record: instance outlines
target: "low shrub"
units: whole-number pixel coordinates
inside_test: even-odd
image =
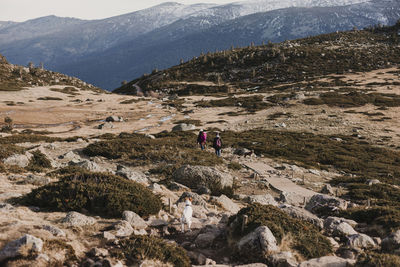
[[[340,212],[339,216],[354,220],[359,223],[364,223],[371,227],[371,235],[377,235],[383,238],[392,232],[400,229],[400,210],[396,207],[382,207],[376,206],[368,209],[362,208],[357,208],[344,210]]]
[[[0,160],[7,158],[15,154],[21,154],[25,152],[25,149],[21,147],[11,144],[2,144],[0,138]]]
[[[358,267],[396,267],[400,266],[400,256],[395,255],[391,254],[382,254],[374,252],[370,252],[365,254],[360,255],[355,265],[353,266]]]
[[[260,226],[267,226],[274,235],[280,244],[285,236],[290,235],[292,238],[291,248],[297,251],[307,259],[321,257],[332,253],[332,248],[329,240],[320,233],[317,227],[307,222],[297,219],[291,217],[276,207],[268,205],[253,204],[239,211],[237,215],[233,216],[229,219],[230,231],[231,238],[240,238],[256,229]],[[241,231],[241,227],[244,215],[248,215],[248,222],[243,231]],[[257,259],[248,259],[248,261],[256,262]]]
[[[218,158],[215,154],[200,150],[196,144],[197,136],[190,132],[172,132],[168,133],[157,134],[155,139],[151,139],[139,134],[121,134],[117,137],[91,144],[84,149],[83,153],[88,156],[102,156],[111,159],[119,159],[133,166],[139,166],[147,164],[170,164],[174,165],[178,168],[185,164],[193,165],[212,166],[222,163],[222,159]]]
[[[253,95],[255,96],[241,97],[230,97],[222,99],[196,102],[195,104],[200,107],[239,107],[243,108],[249,112],[253,113],[262,110],[270,108],[272,105],[266,102],[264,102],[264,97],[261,95]]]
[[[142,260],[149,259],[153,259],[158,260],[165,263],[169,263],[176,267],[190,267],[191,265],[190,260],[185,250],[173,243],[169,243],[166,241],[160,238],[149,236],[138,236],[134,235],[126,239],[120,241],[118,248],[111,250],[111,254],[116,257],[120,259],[126,260],[128,264],[134,264]]]
[[[236,162],[231,162],[228,164],[228,168],[234,170],[240,170],[242,169],[242,165],[240,163]]]
[[[134,211],[141,216],[145,216],[158,213],[162,206],[162,203],[159,197],[155,195],[148,189],[142,185],[137,183],[111,174],[103,173],[93,173],[84,171],[74,173],[65,175],[57,182],[35,189],[30,193],[21,198],[20,202],[25,205],[33,205],[57,211],[79,211],[86,210],[92,214],[101,215],[112,217],[120,217],[123,211],[128,210]]]
[[[391,94],[373,93],[367,94],[360,92],[354,91],[349,93],[343,94],[336,92],[331,92],[325,93],[320,95],[320,98],[311,98],[304,100],[304,103],[308,105],[318,105],[325,104],[331,106],[336,106],[346,108],[363,106],[367,104],[372,104],[377,106],[396,107],[400,106],[400,96],[395,94]]]
[[[50,161],[47,157],[47,156],[38,150],[32,152],[32,156],[27,167],[28,170],[38,172],[42,171],[44,169],[53,167],[52,166]]]
[[[57,97],[41,97],[36,100],[52,101],[60,101],[64,99]]]

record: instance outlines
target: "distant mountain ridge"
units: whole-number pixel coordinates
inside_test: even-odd
[[[25,64],[30,61],[37,63],[43,62],[47,68],[78,77],[106,89],[112,89],[118,86],[122,80],[129,80],[153,69],[169,67],[178,63],[181,58],[187,60],[203,52],[226,49],[233,45],[247,45],[252,42],[260,42],[264,40],[278,41],[339,30],[346,30],[355,27],[364,27],[380,23],[387,24],[394,23],[400,16],[399,2],[393,1],[337,0],[333,1],[319,0],[298,0],[292,1],[258,0],[260,1],[240,2],[223,5],[204,4],[186,5],[170,2],[147,9],[107,19],[90,21],[50,16],[2,27],[0,22],[0,50],[12,63]]]

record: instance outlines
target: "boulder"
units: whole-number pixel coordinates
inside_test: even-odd
[[[266,195],[254,195],[250,196],[246,199],[249,204],[258,203],[262,205],[269,205],[278,206],[278,204],[275,200],[274,197],[269,194],[264,194]]]
[[[251,150],[250,150],[246,148],[236,148],[233,153],[233,154],[241,156],[246,155],[251,153]]]
[[[97,126],[99,127],[96,128],[101,129],[110,129],[114,128],[114,125],[110,122],[107,122],[103,123]]]
[[[127,167],[120,165],[118,165],[117,168],[116,175],[118,175],[130,180],[147,185],[148,183],[149,185],[149,181],[146,175],[142,172],[133,170]]]
[[[11,204],[5,203],[0,203],[0,212],[9,212],[9,211],[14,209],[14,208]]]
[[[278,248],[276,239],[270,230],[267,226],[260,226],[252,232],[240,239],[237,245],[239,253],[245,255],[251,254],[255,254],[264,257],[269,253],[278,251]]]
[[[60,229],[57,227],[49,225],[43,225],[42,228],[57,237],[64,237],[66,236],[65,232]]]
[[[59,159],[70,160],[68,161],[75,160],[79,160],[81,159],[80,156],[72,151],[70,151],[64,154],[59,156]]]
[[[190,191],[190,189],[186,186],[176,182],[172,182],[170,183],[168,188],[171,190],[176,191]]]
[[[106,122],[123,122],[124,120],[122,117],[113,115],[114,116],[110,116],[106,118]]]
[[[217,235],[213,232],[206,232],[208,233],[199,234],[196,238],[194,242],[197,248],[210,248],[212,244],[218,235]]]
[[[130,223],[130,224],[133,228],[138,230],[145,229],[148,227],[148,226],[145,220],[144,220],[137,214],[131,211],[124,211],[122,215],[122,219]]]
[[[306,201],[310,200],[306,198],[306,199],[301,195],[291,192],[281,192],[280,197],[280,201],[286,204],[292,205],[295,206],[299,206],[303,207],[305,201]]]
[[[212,198],[213,203],[214,203],[220,206],[227,211],[232,214],[236,214],[240,209],[240,207],[229,198],[227,196],[223,195],[220,195],[222,196]]]
[[[357,249],[371,249],[376,247],[377,246],[373,240],[372,238],[367,235],[363,234],[356,234],[348,237],[348,246],[349,244],[350,248]]]
[[[325,219],[324,224],[324,228],[327,232],[339,237],[344,236],[348,236],[357,234],[357,233],[352,226],[348,223],[346,219],[344,219],[336,217],[329,217]]]
[[[299,265],[298,264],[295,258],[292,253],[293,252],[287,251],[283,252],[282,252],[275,254],[274,254],[268,257],[268,261],[275,267],[296,267]]]
[[[134,231],[130,223],[124,220],[122,220],[113,224],[114,230],[110,232],[113,234],[117,237],[126,237],[131,235]]]
[[[95,224],[96,223],[96,219],[89,217],[77,212],[69,212],[66,216],[62,221],[64,223],[70,225],[68,226],[79,227],[86,226]]]
[[[325,185],[324,185],[323,189],[322,187],[321,193],[325,194],[334,195],[334,192],[332,187],[330,186],[332,185],[327,184]]]
[[[381,183],[380,180],[374,179],[370,179],[372,180],[368,180],[367,183],[369,186],[375,185],[376,184],[380,184]]]
[[[193,192],[184,192],[180,197],[176,203],[185,202],[186,197],[187,198],[192,198],[192,205],[203,206],[201,207],[207,208],[207,202],[199,195]]]
[[[198,166],[185,165],[180,168],[173,173],[173,179],[177,182],[189,187],[193,189],[197,189],[203,186],[209,188],[212,192],[216,192],[225,188],[229,188],[233,186],[233,177],[228,173],[223,173],[219,171],[212,167]]]
[[[313,224],[321,229],[323,228],[323,220],[317,217],[317,216],[306,210],[301,208],[285,204],[283,204],[279,206],[279,208],[290,216],[294,218],[300,219],[308,222]]]
[[[88,160],[84,159],[86,160],[76,162],[74,161],[70,161],[69,164],[71,166],[75,166],[80,167],[89,171],[94,172],[102,172],[105,170],[96,163],[92,161]]]
[[[342,199],[335,197],[321,194],[317,194],[313,196],[312,196],[310,200],[306,205],[306,209],[313,213],[317,213],[319,209],[323,208],[325,209],[329,209],[333,211],[338,210],[346,210],[348,205],[348,202]]]
[[[313,259],[303,262],[299,264],[299,267],[346,267],[355,263],[355,261],[353,260],[345,259],[335,256],[324,256],[324,257]]]
[[[397,232],[392,233],[387,237],[382,240],[382,249],[386,251],[393,251],[399,249],[400,249],[400,230],[395,231]]]
[[[30,157],[26,155],[20,154],[16,155],[13,155],[3,160],[3,163],[7,165],[20,166],[18,167],[24,168],[28,166],[29,164]]]
[[[190,131],[195,129],[196,128],[195,125],[182,123],[180,124],[179,124],[173,127],[172,130],[173,132],[180,131]]]
[[[23,253],[29,251],[37,252],[41,252],[43,247],[43,241],[40,239],[28,234],[26,234],[20,238],[11,242],[7,243],[4,247],[0,252],[0,262],[2,262],[7,259],[13,258],[19,256]]]

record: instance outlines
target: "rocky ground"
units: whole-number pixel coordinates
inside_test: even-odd
[[[377,253],[395,254],[400,248],[399,231],[383,236],[373,232],[363,223],[341,217],[339,213],[321,213],[321,208],[334,211],[363,206],[344,196],[348,189],[328,183],[344,173],[338,168],[320,169],[287,159],[260,154],[238,144],[224,146],[221,161],[215,166],[198,166],[194,164],[182,166],[167,176],[168,183],[163,175],[151,171],[157,163],[133,163],[143,158],[130,156],[131,164],[104,156],[89,156],[85,150],[89,145],[106,140],[104,134],[115,134],[111,139],[117,141],[121,132],[143,134],[149,141],[163,138],[157,134],[163,131],[174,132],[193,131],[189,139],[195,147],[197,129],[210,129],[210,139],[218,127],[224,141],[224,131],[240,132],[258,129],[327,135],[339,140],[343,136],[352,136],[380,148],[398,150],[399,137],[400,107],[395,106],[383,109],[371,104],[347,108],[325,105],[305,105],[303,100],[321,95],[325,90],[302,91],[277,103],[266,100],[278,93],[258,93],[270,107],[251,113],[245,112],[241,106],[224,106],[202,107],[197,102],[222,99],[216,96],[199,96],[177,97],[172,96],[134,97],[85,90],[75,87],[74,94],[60,92],[65,86],[30,87],[16,92],[0,91],[0,122],[9,116],[13,132],[2,131],[0,141],[3,148],[9,143],[24,148],[24,152],[2,157],[4,169],[0,168],[0,262],[8,266],[134,266],[186,266],[184,262],[170,261],[171,257],[149,256],[151,252],[131,253],[135,258],[116,253],[132,235],[158,237],[184,248],[192,265],[237,266],[339,266],[350,264],[363,264],[362,257]],[[39,205],[23,205],[17,200],[33,190],[54,183],[65,178],[49,173],[70,166],[77,166],[88,171],[111,173],[143,185],[162,200],[163,208],[157,214],[141,216],[127,209],[119,216],[102,216],[86,209],[71,211],[55,211]],[[379,93],[399,94],[400,86],[394,83],[381,85],[389,80],[399,82],[399,68],[393,67],[377,71],[344,75],[339,78],[355,87]],[[245,213],[245,207],[261,208],[256,203],[269,207],[268,217],[278,217],[291,225],[300,225],[327,248],[323,251],[311,251],[312,242],[301,249],[304,237],[292,226],[279,231],[270,224],[259,226],[251,212]],[[179,219],[183,209],[185,195],[193,198],[194,219],[192,232],[180,233]],[[35,172],[30,166],[35,151],[39,151],[49,159],[51,165]],[[235,187],[234,193],[214,194],[211,190],[215,183],[222,187]],[[211,158],[213,151],[209,146],[200,156]],[[28,138],[40,134],[54,139]],[[17,136],[24,136],[21,141],[6,141]],[[296,187],[308,189],[311,194],[304,193]],[[274,179],[281,179],[281,185],[274,185]],[[235,97],[247,97],[255,94],[240,94]],[[369,186],[381,182],[370,180]],[[395,257],[390,266],[397,266]],[[71,141],[63,138],[77,137]],[[367,115],[379,112],[376,116]]]

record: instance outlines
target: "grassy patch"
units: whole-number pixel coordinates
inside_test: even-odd
[[[257,204],[254,204],[239,211],[238,214],[230,218],[231,234],[233,238],[239,238],[251,232],[260,226],[267,226],[274,235],[279,243],[281,243],[285,236],[290,235],[293,241],[290,245],[290,247],[298,252],[307,259],[321,257],[332,253],[332,249],[330,243],[319,231],[316,226],[302,220],[294,219],[276,207]],[[248,216],[248,222],[243,232],[240,232],[244,214]],[[245,255],[248,257],[247,261],[252,262],[257,262],[257,259],[253,258],[249,255]],[[244,255],[240,258],[243,260]]]
[[[360,255],[355,265],[353,266],[358,267],[395,267],[400,266],[400,256],[395,255],[391,254],[382,254],[374,252],[368,252],[368,253]]]
[[[129,100],[125,100],[121,102],[119,103],[121,104],[130,104],[137,103],[141,101],[140,99],[127,99]]]
[[[254,129],[238,133],[229,131],[222,132],[222,137],[227,147],[244,147],[251,150],[254,150],[257,155],[265,155],[274,158],[279,158],[297,162],[304,166],[326,169],[332,167],[350,173],[357,174],[369,177],[380,177],[381,181],[389,180],[393,183],[400,184],[400,179],[395,178],[400,176],[400,153],[395,151],[370,145],[351,136],[334,136],[316,135],[309,133],[290,132],[258,129]],[[338,137],[344,140],[340,142],[332,139]]]
[[[155,214],[161,209],[162,205],[161,200],[148,189],[142,185],[137,183],[111,174],[103,173],[94,173],[81,171],[61,177],[60,181],[35,189],[30,193],[21,198],[20,202],[25,205],[34,205],[56,211],[80,211],[85,210],[93,214],[119,218],[124,210],[130,210],[135,212],[141,216],[147,216],[151,214]]]
[[[0,142],[0,160],[5,159],[15,154],[21,154],[25,152],[25,149],[21,147],[11,144],[1,144]]]
[[[121,240],[119,247],[111,251],[112,255],[116,257],[127,261],[128,264],[134,264],[142,260],[149,259],[153,259],[158,260],[165,263],[169,263],[177,267],[189,267],[191,266],[189,257],[187,255],[185,250],[177,245],[166,241],[160,238],[148,236],[137,236],[133,235],[127,239]]]
[[[242,169],[242,165],[240,163],[236,162],[231,162],[228,164],[228,168],[234,170],[240,170]]]
[[[197,136],[190,132],[173,132],[157,134],[155,139],[151,139],[139,134],[121,134],[117,137],[91,144],[84,149],[83,153],[88,156],[103,156],[109,159],[116,159],[124,162],[130,165],[139,166],[153,164],[160,164],[161,166],[165,164],[170,164],[177,168],[185,164],[194,165],[213,166],[217,164],[222,164],[222,160],[212,153],[201,151],[196,144]],[[211,140],[209,140],[209,145],[211,145]]]
[[[310,98],[303,101],[307,105],[321,105],[325,104],[331,106],[336,106],[344,108],[359,107],[363,106],[367,104],[372,104],[376,106],[395,107],[400,106],[400,95],[393,94],[389,94],[373,93],[367,94],[359,92],[354,91],[349,93],[343,94],[336,92],[330,92],[321,94],[319,98]]]
[[[199,120],[187,119],[183,120],[182,120],[174,122],[174,124],[183,124],[181,123],[187,124],[191,124],[197,126],[201,126],[202,124],[203,123]]]
[[[36,100],[52,101],[60,101],[64,99],[57,97],[41,97]]]
[[[272,105],[265,102],[264,101],[264,97],[260,95],[253,95],[255,96],[241,97],[230,97],[222,99],[196,102],[195,104],[200,107],[240,107],[248,111],[249,112],[255,112],[266,109],[270,108]]]
[[[36,172],[40,172],[44,170],[43,169],[51,168],[52,166],[50,161],[45,154],[44,154],[38,150],[34,151],[33,150],[32,155],[33,155],[29,162],[29,164],[27,167],[28,170]]]
[[[64,87],[63,89],[55,88],[50,88],[51,91],[58,92],[74,96],[79,95],[79,90],[74,87]]]
[[[8,144],[15,144],[28,142],[33,143],[44,142],[48,143],[59,142],[72,142],[76,141],[79,137],[59,138],[54,137],[50,137],[40,134],[28,134],[24,133],[26,134],[15,134],[13,135],[0,138],[0,143],[1,145]]]

